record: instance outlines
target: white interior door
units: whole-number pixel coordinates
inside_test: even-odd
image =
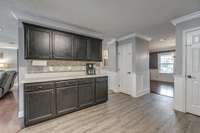
[[[132,45],[130,44],[122,44],[124,45],[119,45],[118,48],[118,73],[119,83],[119,87],[118,91],[123,93],[131,95],[132,83]]]
[[[186,50],[187,56],[186,61],[187,65],[186,66],[187,80],[186,84],[187,89],[186,93],[187,97],[186,108],[187,106],[187,112],[197,115],[200,115],[200,29],[192,32],[187,33],[187,46]]]

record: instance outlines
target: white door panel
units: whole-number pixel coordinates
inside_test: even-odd
[[[120,86],[118,91],[123,93],[130,94],[131,96],[132,82],[132,45],[130,44],[125,44],[123,45],[119,45],[118,48],[118,74],[119,82]]]
[[[199,44],[200,36],[200,30],[198,31],[191,32],[187,34],[187,49],[186,47],[187,52],[187,56],[186,60],[187,66],[186,64],[187,76],[187,94],[187,104],[186,102],[187,111],[196,115],[200,115],[200,42]]]

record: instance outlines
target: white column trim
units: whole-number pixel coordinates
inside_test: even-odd
[[[144,35],[133,33],[119,38],[118,37],[117,41],[122,41],[132,38],[137,37],[145,40],[149,42],[150,41],[153,39],[149,37]]]
[[[23,118],[24,116],[24,111],[19,111],[18,114],[18,118]]]

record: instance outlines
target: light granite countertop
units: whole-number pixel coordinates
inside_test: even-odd
[[[73,79],[88,78],[101,77],[108,76],[105,74],[99,74],[95,75],[77,75],[71,76],[73,75],[69,76],[62,76],[48,77],[43,77],[35,78],[37,77],[31,78],[23,78],[25,79],[21,82],[24,83],[33,83],[42,82],[55,81],[66,80]]]

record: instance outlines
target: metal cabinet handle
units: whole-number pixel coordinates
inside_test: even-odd
[[[42,89],[42,86],[39,86],[38,89]]]

